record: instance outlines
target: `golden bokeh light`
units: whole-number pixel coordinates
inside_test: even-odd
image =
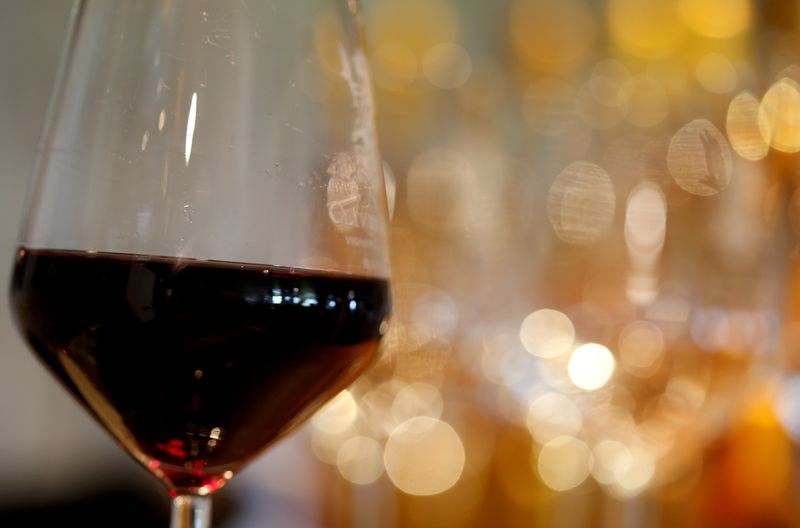
[[[626,243],[631,254],[640,259],[654,258],[662,249],[666,234],[667,208],[666,200],[661,189],[657,184],[650,182],[643,182],[636,186],[630,193],[626,209],[625,224],[624,230]]]
[[[572,244],[591,244],[602,238],[608,230],[613,220],[616,200],[611,179],[604,169],[596,164],[585,162],[575,162],[564,169],[555,180],[550,188],[547,201],[547,211],[552,226],[556,234],[562,241]]]
[[[653,77],[645,74],[640,74],[630,78],[622,84],[619,91],[618,100],[620,110],[625,120],[636,127],[645,128],[656,126],[664,121],[668,117],[670,107],[668,95],[660,82]]]
[[[335,434],[331,434],[312,426],[311,433],[310,446],[313,453],[318,460],[330,465],[337,465],[339,450],[344,443],[357,434],[355,428],[350,428],[340,433]]]
[[[632,456],[630,451],[624,443],[614,440],[604,440],[595,445],[592,450],[594,462],[592,469],[592,475],[595,480],[602,484],[609,485],[618,482],[623,473],[628,470],[632,462]]]
[[[692,413],[696,412],[701,408],[705,401],[707,393],[707,381],[700,379],[696,376],[685,374],[673,376],[669,381],[664,391],[664,396],[662,403],[669,408],[669,411],[686,412]]]
[[[392,406],[392,414],[394,419],[397,423],[401,423],[409,419],[419,416],[425,416],[437,419],[441,417],[444,405],[442,396],[438,388],[428,383],[417,382],[408,385],[402,388],[395,397]]]
[[[451,488],[460,478],[464,468],[465,453],[462,441],[454,429],[446,422],[429,417],[416,417],[402,423],[393,430],[386,444],[384,452],[384,464],[388,475],[396,487],[407,494],[423,496],[439,494]]]
[[[356,420],[358,413],[358,407],[352,395],[348,390],[344,390],[328,403],[313,416],[311,422],[314,427],[328,434],[338,434],[343,432],[349,428]]]
[[[369,437],[361,436],[354,436],[342,444],[337,454],[336,464],[339,472],[344,479],[354,484],[365,485],[375,482],[382,474],[384,469],[383,462],[383,448],[377,441]]]
[[[374,79],[377,86],[390,91],[402,89],[416,82],[420,77],[425,55],[433,47],[441,43],[458,41],[460,26],[458,14],[447,0],[412,0],[397,2],[383,0],[376,3],[370,11],[368,23],[371,28],[371,60]]]
[[[574,342],[575,330],[571,320],[564,314],[556,310],[548,309],[540,309],[526,316],[521,325],[519,334],[521,343],[528,352],[535,356],[545,358],[556,358],[569,352]]]
[[[728,137],[733,148],[742,158],[752,161],[762,160],[768,153],[771,140],[770,126],[763,108],[758,100],[752,93],[745,91],[736,95],[729,105],[726,122],[726,129]]]
[[[800,151],[800,88],[796,81],[787,77],[783,77],[771,86],[762,99],[761,106],[768,128],[772,147],[778,151],[791,153]]]
[[[475,177],[474,169],[464,156],[454,150],[440,149],[434,149],[423,152],[413,160],[407,174],[406,183],[408,208],[412,220],[418,227],[435,232],[446,232],[464,228],[469,217],[471,201],[475,184]]]
[[[687,192],[700,196],[710,196],[718,193],[728,187],[732,174],[732,155],[730,146],[720,131],[707,119],[695,119],[678,130],[673,136],[670,142],[667,157],[667,163],[669,171],[676,183]]]
[[[712,52],[705,55],[698,60],[695,70],[695,75],[701,86],[710,92],[718,94],[725,94],[731,92],[736,89],[738,82],[738,78],[736,70],[734,66],[726,56],[716,52]]]
[[[559,74],[568,72],[576,68],[589,54],[596,39],[597,25],[593,13],[583,0],[561,0],[557,2],[546,0],[515,0],[509,11],[509,20],[510,34],[516,51],[522,62],[531,70],[542,73]]]
[[[464,48],[455,43],[445,42],[433,46],[423,55],[422,70],[427,80],[436,87],[444,89],[454,89],[460,87],[468,81],[472,71],[472,62],[470,56]]]
[[[616,396],[620,404],[607,403],[591,407],[585,416],[584,427],[587,437],[608,439],[627,440],[634,431],[636,426],[636,420],[628,409],[621,405],[634,406],[633,396],[618,386]]]
[[[397,394],[408,385],[400,379],[393,378],[385,381],[372,388],[363,395],[359,401],[361,412],[367,417],[368,433],[372,437],[381,439],[387,437],[399,422],[395,421],[392,410]]]
[[[656,461],[652,455],[646,451],[641,449],[632,449],[630,452],[630,458],[626,457],[619,461],[619,465],[615,468],[616,470],[615,480],[607,489],[612,495],[619,499],[630,499],[638,495],[644,491],[651,482],[655,475],[656,467]]]
[[[590,127],[600,130],[610,129],[622,122],[622,116],[617,106],[609,106],[598,100],[593,94],[590,86],[584,85],[579,90],[576,96],[575,106],[578,114]]]
[[[411,84],[418,78],[419,68],[418,60],[410,46],[402,42],[386,42],[376,47],[372,53],[373,76],[377,85],[388,90],[403,88]]]
[[[681,22],[676,3],[672,0],[651,0],[644,2],[640,0],[608,0],[606,7],[608,29],[614,42],[621,50],[638,57],[651,59],[665,56],[675,51],[683,42],[687,35],[686,27]]]
[[[647,377],[653,375],[663,361],[665,342],[662,330],[656,325],[647,321],[636,321],[627,325],[620,334],[619,347],[619,353],[622,366],[625,371],[637,377]]]
[[[547,136],[558,136],[563,134],[571,128],[577,117],[577,112],[575,98],[576,93],[574,87],[564,81],[553,78],[542,78],[532,83],[528,88],[523,97],[522,111],[526,122],[532,130]]]
[[[583,424],[583,417],[581,412],[572,400],[563,394],[552,392],[538,396],[531,402],[526,420],[528,429],[535,440],[542,445],[557,437],[566,435],[571,436],[578,434]]]
[[[609,349],[597,343],[587,343],[579,347],[571,354],[567,368],[570,379],[576,386],[584,390],[591,391],[599,389],[606,385],[615,371],[615,360]]]
[[[505,359],[509,350],[512,350],[516,342],[513,336],[504,333],[489,337],[484,339],[482,344],[481,363],[482,373],[487,380],[502,385],[504,376],[503,367]]]
[[[621,62],[614,59],[605,59],[595,64],[588,84],[592,95],[597,101],[605,106],[613,108],[617,108],[620,103],[620,92],[624,83],[631,77],[630,70]]]
[[[552,439],[543,446],[535,458],[537,471],[544,484],[556,491],[567,491],[575,488],[582,484],[590,474],[593,464],[592,452],[584,442],[574,437],[565,435]]]
[[[682,18],[686,25],[698,34],[708,37],[724,39],[732,37],[748,29],[752,23],[752,11],[751,0],[678,0],[679,10]]]

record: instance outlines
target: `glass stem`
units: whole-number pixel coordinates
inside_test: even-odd
[[[206,496],[190,495],[186,494],[175,497],[172,502],[171,528],[211,528],[211,511],[212,507],[211,498]]]

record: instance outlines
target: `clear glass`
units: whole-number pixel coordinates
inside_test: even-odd
[[[199,498],[218,489],[245,463],[352,381],[374,357],[388,312],[387,203],[373,119],[374,112],[366,58],[360,42],[357,3],[351,0],[288,2],[129,0],[110,2],[89,0],[76,3],[21,232],[12,288],[12,303],[19,327],[43,362],[136,459],[168,485],[175,500],[173,526],[209,526],[210,502]]]

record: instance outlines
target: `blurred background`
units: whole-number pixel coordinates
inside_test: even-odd
[[[395,317],[379,363],[297,432],[245,470],[215,498],[216,527],[391,527],[549,526],[556,527],[800,527],[797,443],[800,439],[800,378],[794,373],[800,318],[800,283],[795,272],[800,221],[800,195],[796,194],[800,139],[800,4],[784,0],[363,0],[362,7],[393,218],[391,230]],[[0,303],[0,525],[15,526],[57,521],[104,527],[109,511],[121,516],[116,526],[167,525],[168,507],[157,482],[131,461],[46,373],[21,343],[5,303]],[[0,6],[0,255],[0,276],[9,276],[22,202],[57,65],[70,2],[6,0]],[[324,12],[317,22],[318,49],[324,51],[333,34]]]

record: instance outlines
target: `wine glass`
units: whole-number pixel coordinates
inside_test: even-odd
[[[18,325],[34,352],[77,400],[108,430],[124,449],[167,486],[173,499],[172,526],[210,526],[210,494],[226,483],[247,462],[284,435],[354,379],[373,359],[389,312],[386,197],[373,121],[373,107],[365,56],[360,44],[357,3],[353,0],[180,2],[131,0],[112,2],[86,0],[75,3],[58,79],[40,149],[15,263],[10,297]]]

